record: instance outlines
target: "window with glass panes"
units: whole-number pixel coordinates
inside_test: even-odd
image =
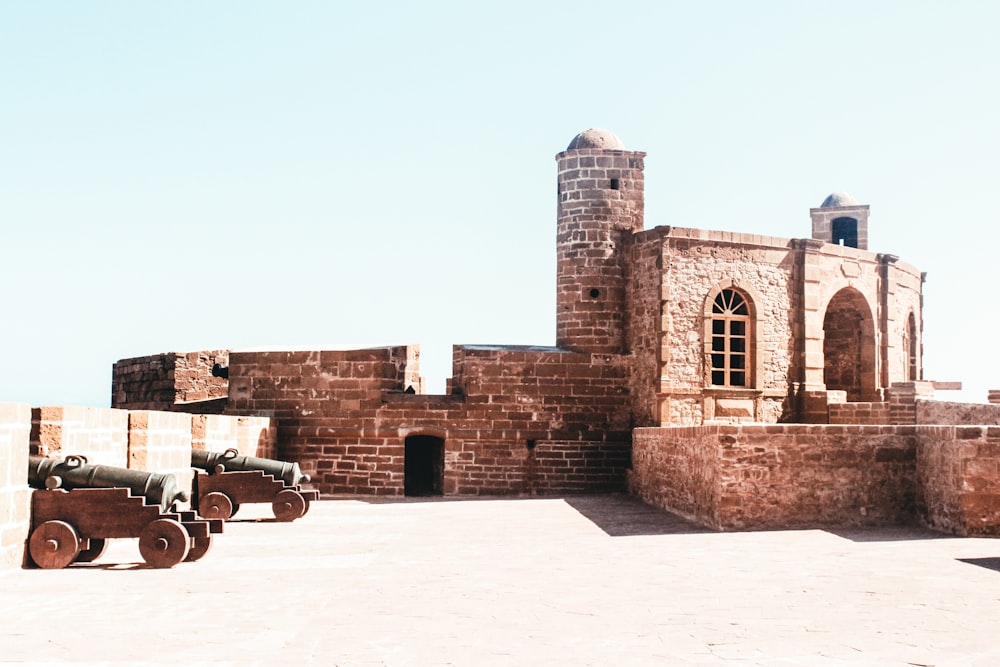
[[[731,289],[723,289],[715,299],[712,307],[711,330],[711,384],[717,386],[748,387],[749,383],[748,371],[749,367],[749,333],[750,317],[747,302],[739,292]]]

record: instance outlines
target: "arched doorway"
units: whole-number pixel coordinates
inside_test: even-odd
[[[836,294],[828,304],[824,322],[824,380],[827,390],[841,390],[847,392],[847,400],[854,402],[868,400],[875,394],[876,384],[874,325],[871,311],[863,295],[853,288],[845,288]]]
[[[406,496],[434,496],[443,494],[444,460],[444,439],[428,435],[414,435],[406,438],[404,448],[404,492]]]

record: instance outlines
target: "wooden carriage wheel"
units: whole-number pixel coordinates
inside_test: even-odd
[[[226,494],[219,492],[210,492],[201,497],[198,504],[198,514],[204,518],[211,519],[221,519],[226,520],[230,519],[235,512],[233,502]]]
[[[36,565],[43,569],[59,569],[67,566],[75,560],[80,552],[80,541],[78,533],[71,525],[63,521],[51,520],[43,523],[32,532],[29,541],[29,554]]]
[[[284,489],[277,494],[272,504],[272,509],[277,520],[285,522],[292,521],[302,516],[306,510],[306,502],[302,495],[295,491],[290,489]]]
[[[148,564],[157,568],[169,568],[183,561],[188,555],[191,543],[191,539],[189,534],[182,524],[172,519],[158,519],[149,523],[142,531],[139,536],[139,547],[141,555]]]

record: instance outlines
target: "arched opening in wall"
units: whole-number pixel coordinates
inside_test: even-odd
[[[832,243],[854,248],[858,248],[858,222],[855,218],[847,217],[841,217],[832,220]]]
[[[905,349],[908,356],[907,373],[907,381],[915,381],[919,380],[919,362],[917,333],[915,315],[911,312],[908,318]]]
[[[873,320],[870,309],[863,295],[855,289],[844,288],[834,296],[827,307],[824,322],[824,380],[827,390],[841,390],[847,392],[847,400],[854,402],[868,400],[875,394],[875,348]]]
[[[428,435],[415,435],[406,437],[404,447],[404,492],[406,496],[435,496],[443,494],[444,462],[444,439]]]

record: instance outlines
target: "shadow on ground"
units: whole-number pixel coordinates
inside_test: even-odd
[[[973,565],[1000,572],[1000,557],[984,557],[982,558],[962,558],[956,559],[962,562]]]
[[[623,493],[604,493],[591,495],[571,496],[532,496],[528,497],[504,496],[401,496],[365,498],[353,496],[349,498],[370,504],[465,502],[504,500],[562,500],[610,536],[662,535],[717,532],[672,513],[646,504],[640,500]]]
[[[711,533],[715,531],[670,512],[648,505],[636,498],[623,494],[613,494],[594,496],[576,496],[563,498],[564,501],[610,536],[614,537],[627,536],[702,533]]]
[[[649,505],[637,498],[623,493],[602,493],[593,495],[563,496],[437,496],[344,497],[330,496],[329,499],[350,499],[372,504],[466,502],[505,500],[562,500],[611,537],[651,535],[701,534],[728,532],[714,530],[666,510]],[[936,532],[924,527],[912,525],[892,526],[855,526],[845,527],[809,525],[791,527],[787,530],[821,530],[856,543],[953,539],[961,539],[954,536]],[[992,569],[992,564],[974,563]],[[769,532],[782,529],[768,529]],[[989,561],[995,559],[979,559]]]
[[[832,534],[857,543],[871,542],[910,541],[940,539],[956,539],[954,536],[936,532],[920,526],[864,526],[860,527],[828,527],[822,529]]]

